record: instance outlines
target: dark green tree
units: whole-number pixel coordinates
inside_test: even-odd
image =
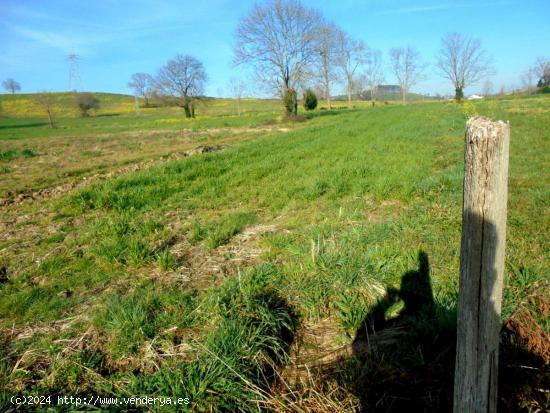
[[[298,107],[297,93],[295,89],[291,88],[287,88],[284,92],[283,97],[283,102],[285,109],[287,115],[297,115],[297,105]]]
[[[307,89],[304,94],[303,101],[304,108],[309,111],[309,110],[313,110],[317,107],[318,101],[316,94],[311,89]]]

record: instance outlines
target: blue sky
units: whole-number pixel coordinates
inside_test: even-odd
[[[179,53],[193,55],[203,62],[210,79],[207,86],[208,95],[228,94],[228,79],[233,76],[246,76],[246,70],[232,65],[232,47],[235,29],[240,19],[247,14],[255,1],[203,0],[134,0],[130,1],[104,0],[86,1],[64,0],[0,0],[0,79],[12,77],[21,83],[23,92],[46,90],[67,90],[69,86],[68,54],[75,51],[80,57],[81,88],[86,90],[131,93],[126,85],[132,73],[139,72],[155,73],[165,62]],[[479,38],[493,57],[496,74],[490,78],[496,91],[504,84],[507,88],[520,85],[520,75],[540,55],[550,56],[550,0],[444,0],[440,1],[426,0],[413,1],[401,0],[303,0],[303,4],[315,7],[353,36],[366,42],[370,47],[382,50],[386,59],[388,49],[396,46],[415,45],[429,65],[426,80],[412,90],[444,94],[453,92],[451,85],[439,77],[433,65],[441,37],[449,32],[458,32]],[[388,69],[386,75],[388,84],[394,80]],[[479,84],[466,91],[471,93],[481,89]]]

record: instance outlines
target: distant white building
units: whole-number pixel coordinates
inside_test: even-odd
[[[477,100],[485,98],[483,97],[485,96],[477,95],[478,94],[474,94],[470,96],[466,99],[471,100]]]

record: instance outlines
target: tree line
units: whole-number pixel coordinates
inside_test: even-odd
[[[312,102],[312,92],[326,100],[328,109],[332,108],[331,95],[336,84],[344,84],[348,107],[352,105],[352,96],[367,89],[371,100],[375,105],[380,86],[385,80],[385,72],[389,70],[396,77],[403,104],[412,88],[426,77],[427,64],[415,47],[410,45],[391,48],[388,52],[388,63],[384,63],[382,51],[367,46],[362,40],[354,38],[333,22],[324,17],[318,10],[302,5],[299,0],[271,0],[265,3],[254,5],[246,16],[240,20],[235,32],[234,53],[234,63],[238,66],[247,66],[253,69],[256,82],[262,85],[267,92],[282,98],[286,112],[295,115],[297,111],[298,91],[309,96],[308,101]],[[177,55],[158,70],[157,74],[134,73],[128,85],[133,89],[136,97],[142,100],[145,107],[150,106],[152,98],[156,97],[182,108],[187,118],[195,117],[196,103],[204,97],[204,89],[208,77],[202,62],[190,55]],[[494,74],[492,59],[479,40],[457,33],[449,33],[442,38],[435,65],[440,75],[452,84],[457,103],[463,99],[465,89]],[[550,58],[539,57],[533,66],[520,76],[526,91],[531,92],[536,85],[540,90],[550,92]],[[237,111],[240,116],[240,101],[249,83],[232,77],[229,86],[236,101]],[[89,95],[77,96],[77,103],[84,116],[99,105]],[[10,77],[2,83],[3,87],[13,94],[21,89],[20,84]],[[484,92],[489,95],[493,85],[488,79],[483,86]],[[43,103],[52,100],[43,98]]]
[[[367,88],[374,105],[378,94],[378,86],[385,81],[385,68],[382,51],[370,48],[361,40],[355,39],[334,23],[324,17],[318,10],[302,5],[299,0],[272,0],[266,3],[254,5],[250,11],[239,23],[235,32],[234,61],[235,65],[245,65],[254,69],[256,80],[268,92],[282,98],[286,111],[290,114],[296,114],[298,93],[314,90],[325,99],[328,109],[332,108],[331,96],[335,84],[344,83],[349,107],[355,91]],[[147,106],[151,96],[155,94],[170,98],[184,109],[187,117],[194,117],[194,103],[204,92],[204,87],[207,77],[203,64],[194,57],[178,55],[159,70],[157,77],[142,73],[134,74],[129,85]],[[480,40],[457,33],[449,33],[442,38],[435,65],[440,75],[452,84],[457,103],[463,99],[465,89],[494,73],[491,57],[483,47]],[[410,45],[391,48],[388,53],[388,68],[397,80],[403,104],[412,87],[424,79],[427,66],[416,47]],[[242,81],[232,79],[230,87],[234,92],[240,114],[240,98],[245,87]],[[548,73],[548,59],[542,59],[536,76],[544,83],[545,69]],[[528,76],[535,76],[531,70]]]

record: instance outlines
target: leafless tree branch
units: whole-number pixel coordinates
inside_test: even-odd
[[[371,51],[370,59],[366,63],[364,72],[365,76],[365,82],[370,92],[372,102],[375,102],[378,94],[378,86],[384,82],[384,74],[383,65],[382,52],[378,50]]]
[[[243,80],[238,78],[232,77],[229,81],[229,87],[231,91],[233,98],[235,99],[238,117],[241,115],[241,100],[246,90],[246,84]]]
[[[414,86],[424,78],[424,69],[427,66],[420,61],[420,55],[416,48],[412,46],[405,47],[393,48],[390,51],[390,66],[398,81],[401,91],[403,103],[406,103],[406,97],[412,86]]]
[[[462,98],[463,90],[467,87],[478,82],[485,77],[494,73],[492,65],[492,60],[483,48],[479,39],[470,38],[457,33],[451,33],[442,38],[441,45],[436,65],[443,77],[449,79],[453,84],[456,94],[455,96],[458,102]]]
[[[55,102],[54,95],[50,92],[45,91],[39,92],[36,96],[36,102],[43,108],[46,113],[48,117],[48,127],[51,129],[55,128],[53,117],[53,107]]]
[[[173,59],[168,61],[166,65],[160,69],[155,81],[155,87],[162,95],[173,97],[177,105],[183,108],[187,117],[194,117],[194,100],[200,97],[204,94],[204,84],[208,78],[203,66],[202,62],[191,56],[187,55],[178,55]]]
[[[133,89],[136,97],[140,97],[144,99],[144,106],[147,107],[149,106],[149,99],[152,92],[153,91],[154,81],[151,75],[144,73],[134,73],[131,78],[131,80],[128,84],[129,87]]]
[[[18,82],[11,78],[9,78],[2,82],[2,84],[3,88],[8,91],[10,91],[13,95],[16,92],[21,90],[21,86]]]
[[[317,44],[316,48],[317,56],[317,65],[319,69],[319,75],[323,88],[323,94],[327,101],[328,110],[332,108],[331,103],[331,86],[332,82],[338,80],[338,73],[336,70],[339,54],[337,38],[341,31],[335,24],[324,21],[317,30]]]
[[[321,17],[319,13],[313,9],[304,7],[298,0],[273,0],[265,4],[256,4],[248,15],[239,23],[236,33],[236,42],[234,48],[234,60],[236,64],[250,64],[254,66],[259,79],[269,86],[281,96],[286,88],[296,88],[299,83],[304,81],[310,66],[315,62],[317,41],[316,35]]]
[[[348,100],[348,106],[351,107],[352,103],[352,98],[354,79],[357,69],[362,65],[368,61],[368,50],[364,43],[364,42],[352,39],[349,35],[342,31],[339,31],[337,35],[338,53],[338,65],[344,77],[346,84],[346,89]]]

